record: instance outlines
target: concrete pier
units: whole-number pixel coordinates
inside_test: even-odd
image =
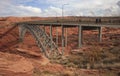
[[[82,39],[83,33],[82,26],[80,24],[78,27],[78,46],[79,48],[82,47]]]

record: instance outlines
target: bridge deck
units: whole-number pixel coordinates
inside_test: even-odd
[[[30,21],[26,22],[22,22],[18,24],[22,24],[35,25],[47,25],[45,26],[49,25],[56,26],[61,26],[62,25],[68,27],[82,26],[89,26],[102,27],[119,27],[120,29],[120,23],[114,23],[102,22],[98,23],[94,22],[66,22],[68,21],[64,22],[59,22],[51,21],[53,22],[49,21],[50,22],[46,21]]]
[[[85,29],[91,30],[93,29],[98,30],[98,37],[99,37],[98,39],[101,43],[102,39],[102,27],[109,27],[120,28],[120,21],[119,21],[120,19],[114,21],[114,20],[112,21],[108,19],[108,21],[98,21],[100,22],[93,20],[95,21],[82,21],[69,19],[68,21],[68,19],[64,20],[57,20],[53,19],[55,20],[50,19],[52,20],[48,20],[34,21],[30,21],[17,23],[17,25],[21,25],[19,26],[24,27],[27,29],[34,35],[35,39],[37,39],[38,45],[39,48],[43,48],[41,49],[46,53],[47,50],[45,49],[53,49],[53,45],[55,45],[55,44],[52,45],[53,40],[52,33],[52,27],[56,27],[56,44],[57,46],[58,44],[58,29],[57,27],[61,27],[61,32],[62,30],[61,36],[61,40],[62,52],[64,52],[64,47],[67,47],[68,36],[66,35],[68,35],[67,32],[68,32],[66,27],[77,27],[78,29],[78,46],[79,48],[82,47],[83,39],[83,30],[87,30]],[[49,26],[50,26],[50,35],[51,36],[47,35],[45,28],[44,30],[45,27],[42,28],[38,26],[34,26],[34,25]],[[25,33],[21,30],[20,34],[23,39],[22,35]],[[47,44],[51,47],[46,47],[46,45]],[[40,36],[40,34],[42,35],[44,36]],[[47,54],[50,56],[52,55]],[[48,37],[49,39],[46,38]]]

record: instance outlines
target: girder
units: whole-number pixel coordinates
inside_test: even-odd
[[[55,58],[53,59],[60,57],[61,55],[61,53],[56,45],[53,41],[53,39],[51,42],[51,39],[44,30],[37,25],[30,25],[22,24],[24,25],[20,25],[19,29],[21,30],[19,30],[20,34],[20,40],[22,40],[22,42],[26,31],[28,30],[33,36],[35,38],[36,42],[42,53],[44,53],[44,55],[48,58],[52,59]]]

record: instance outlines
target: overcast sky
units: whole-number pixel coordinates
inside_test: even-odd
[[[64,16],[120,16],[120,0],[1,0],[0,3],[0,16],[6,17],[7,16],[37,16],[42,17],[40,16],[44,17],[57,16],[61,16],[62,14],[62,6],[63,4],[64,6],[63,12],[64,10]],[[69,4],[68,5],[64,5],[65,4]]]

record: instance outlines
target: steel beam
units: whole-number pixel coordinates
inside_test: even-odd
[[[68,31],[66,26],[65,33],[65,47],[67,47],[68,35],[67,37]]]
[[[99,36],[99,42],[103,41],[102,40],[102,27],[99,27],[98,32],[99,30],[98,38]]]
[[[25,29],[24,25],[20,25],[19,28],[19,38],[20,42],[22,42],[24,38],[24,36],[26,32],[26,27]]]
[[[53,38],[52,33],[52,25],[50,25],[50,33],[51,45],[51,51],[52,49],[52,42]]]
[[[62,55],[64,52],[64,44],[65,46],[64,42],[65,44],[64,39],[64,26],[62,24]]]
[[[78,27],[78,46],[79,48],[82,47],[82,42],[83,38],[82,40],[83,33],[82,26],[80,24]]]
[[[25,37],[24,36],[25,29],[26,30],[28,30],[34,37],[38,46],[40,49],[42,53],[44,53],[47,58],[54,58],[60,55],[61,54],[58,49],[58,48],[52,40],[52,24],[50,27],[50,38],[45,31],[44,32],[42,26],[40,29],[39,26],[29,25],[21,25],[19,29],[20,33],[19,31],[20,37],[21,38]],[[51,53],[50,51],[51,49]]]
[[[56,43],[58,46],[58,27],[56,27]]]
[[[45,32],[45,25],[43,25],[43,29]]]

